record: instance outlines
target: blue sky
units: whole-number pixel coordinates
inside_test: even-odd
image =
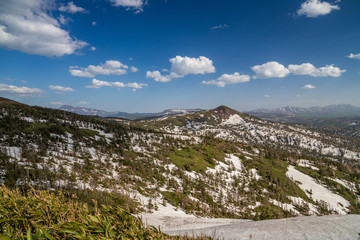
[[[96,0],[62,1],[40,0],[1,0],[0,5],[0,96],[9,98],[29,104],[56,108],[64,104],[102,109],[111,111],[115,110],[131,112],[155,112],[170,108],[213,108],[223,104],[241,111],[263,108],[270,108],[290,105],[304,107],[346,103],[360,107],[360,0],[329,1],[311,0],[257,0],[245,1],[195,0]]]

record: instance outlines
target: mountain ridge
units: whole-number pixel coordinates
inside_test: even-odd
[[[289,106],[270,109],[256,109],[258,110],[247,111],[248,113],[256,115],[257,114],[277,114],[294,115],[300,117],[335,117],[356,116],[360,116],[360,108],[349,104],[335,104],[329,105],[323,107],[315,106],[306,108],[300,107]]]
[[[140,121],[112,121],[112,119],[80,115],[66,111],[21,105],[0,104],[0,182],[13,187],[24,187],[31,184],[41,188],[64,191],[69,194],[78,193],[90,201],[93,196],[100,203],[110,198],[111,202],[120,204],[126,209],[132,212],[152,212],[156,214],[190,215],[195,216],[242,218],[255,220],[298,216],[360,213],[358,199],[360,195],[359,166],[360,157],[358,142],[346,138],[336,137],[295,125],[265,121],[224,106],[209,110]]]
[[[111,118],[117,117],[124,118],[130,120],[146,119],[164,117],[164,116],[175,115],[184,114],[188,112],[204,111],[202,110],[204,109],[167,109],[157,113],[137,113],[139,112],[131,113],[118,111],[108,112],[106,111],[93,108],[79,107],[74,107],[70,105],[64,105],[58,108],[61,110],[67,111],[83,115],[95,116],[106,117],[113,117]]]

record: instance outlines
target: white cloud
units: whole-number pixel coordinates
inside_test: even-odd
[[[277,77],[279,78],[286,77],[290,72],[285,66],[274,61],[273,61],[260,65],[256,65],[250,68],[255,72],[256,75],[252,77],[254,78],[273,78]]]
[[[140,89],[149,85],[142,83],[133,82],[131,83],[113,82],[101,81],[102,80],[93,79],[92,81],[92,85],[86,86],[86,88],[97,88],[106,87],[111,87],[120,88],[127,87],[135,89]]]
[[[7,93],[16,94],[27,95],[40,94],[44,92],[42,90],[37,88],[19,87],[13,85],[1,84],[0,85],[0,92]]]
[[[96,49],[96,47],[92,46],[91,49],[91,51],[95,51]]]
[[[51,105],[63,105],[63,103],[61,102],[50,102]]]
[[[105,64],[97,65],[98,66],[92,65],[90,65],[86,68],[80,68],[76,66],[71,66],[69,70],[72,76],[85,77],[94,77],[97,75],[119,75],[126,74],[127,72],[128,66],[121,63],[121,62],[114,60],[107,60]]]
[[[96,26],[98,24],[94,21],[90,24],[92,24],[92,26]]]
[[[140,89],[149,85],[145,84],[146,83],[140,83],[134,82],[132,83],[128,83],[124,85],[127,87],[129,87],[135,89]]]
[[[264,95],[265,98],[271,98],[271,95],[265,94],[267,95]]]
[[[74,89],[70,87],[66,87],[60,86],[49,85],[49,88],[52,90],[64,92],[71,92],[75,91]]]
[[[112,86],[110,82],[103,81],[95,79],[92,80],[92,85],[86,86],[86,88],[100,88],[106,86]]]
[[[360,53],[356,54],[351,53],[348,57],[354,59],[359,59],[360,61]]]
[[[300,65],[298,65],[290,64],[288,67],[289,71],[294,74],[299,75],[309,75],[315,77],[339,77],[344,72],[346,72],[346,70],[342,70],[339,68],[332,65],[327,65],[324,67],[316,68],[313,64],[309,63],[304,63]]]
[[[209,80],[211,81],[202,81],[202,84],[209,85],[217,85],[219,87],[223,87],[227,84],[224,82],[222,82],[214,80]]]
[[[80,101],[79,104],[81,105],[85,105],[90,104],[88,102],[84,101]]]
[[[221,24],[208,28],[211,30],[222,29],[230,27],[226,24]]]
[[[244,82],[248,82],[250,80],[250,76],[248,75],[242,75],[238,73],[240,72],[236,72],[233,74],[224,74],[220,76],[217,80],[220,81],[224,82],[228,84],[234,84]]]
[[[268,62],[264,64],[260,65],[253,66],[251,69],[255,72],[255,76],[252,78],[280,78],[288,76],[289,74],[302,75],[309,75],[315,77],[339,77],[343,73],[347,71],[331,65],[327,65],[324,67],[316,68],[313,64],[309,63],[304,63],[299,65],[295,64],[290,64],[287,69],[284,65],[277,62],[271,61],[273,62]]]
[[[86,42],[75,39],[72,38],[66,30],[62,29],[59,21],[53,17],[50,11],[51,9],[52,1],[38,0],[8,0],[4,1],[0,1],[0,47],[13,50],[18,50],[25,53],[47,56],[62,56],[68,54],[72,54],[87,45]]]
[[[112,6],[121,7],[125,7],[129,9],[135,9],[136,11],[136,13],[142,12],[143,10],[144,5],[146,5],[146,1],[140,0],[110,0],[110,2],[114,5]]]
[[[131,72],[138,72],[139,70],[139,69],[133,66],[131,66],[130,69]]]
[[[324,1],[323,2],[320,0],[306,0],[303,4],[302,2],[300,9],[297,10],[297,13],[299,16],[304,15],[308,17],[314,18],[319,16],[322,15],[326,15],[330,13],[330,12],[334,10],[338,10],[341,8],[337,5],[332,5],[331,3]]]
[[[202,80],[202,84],[211,84],[216,85],[219,87],[223,87],[228,84],[235,84],[239,83],[246,82],[250,81],[250,76],[248,75],[242,75],[238,72],[233,73],[235,74],[224,74],[220,76],[217,80],[203,81]]]
[[[315,89],[316,87],[310,84],[307,84],[302,87],[304,89]]]
[[[59,22],[63,25],[69,24],[67,23],[73,20],[69,17],[66,17],[60,14],[58,18]]]
[[[171,73],[168,75],[163,75],[158,71],[147,71],[146,76],[146,78],[153,78],[155,81],[160,82],[168,82],[172,80],[174,78],[178,78],[183,77],[183,76],[175,74],[176,73]]]
[[[66,12],[74,14],[80,12],[84,13],[85,12],[87,11],[84,8],[76,6],[73,2],[68,2],[67,5],[60,6],[58,10],[62,12]]]
[[[298,65],[290,64],[288,67],[289,70],[293,73],[297,75],[310,75],[317,71],[314,65],[310,63],[304,63],[300,65]]]
[[[177,56],[168,60],[171,64],[171,68],[168,75],[163,75],[158,71],[147,71],[146,76],[148,78],[152,78],[158,82],[169,82],[175,78],[181,78],[186,75],[193,74],[200,74],[211,73],[215,72],[215,68],[212,62],[209,58],[202,56],[195,58]],[[167,69],[163,69],[162,72],[167,72]]]
[[[169,59],[169,60],[171,64],[171,69],[170,71],[179,75],[183,75],[184,76],[190,74],[200,74],[211,73],[215,72],[215,68],[213,65],[212,60],[206,57],[202,56],[198,57],[200,58],[194,58],[177,56],[174,58]]]

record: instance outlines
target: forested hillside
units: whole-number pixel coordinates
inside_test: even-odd
[[[305,215],[315,215],[360,213],[360,185],[359,154],[349,140],[340,141],[322,134],[299,127],[269,122],[223,107],[213,110],[145,121],[130,121],[83,116],[63,111],[38,107],[32,107],[1,98],[0,105],[1,132],[0,139],[0,178],[2,183],[11,188],[18,187],[26,191],[29,184],[36,188],[54,191],[61,190],[65,196],[77,195],[80,200],[93,206],[93,199],[100,204],[119,206],[132,213],[146,212],[180,211],[201,216],[255,219],[255,220]]]

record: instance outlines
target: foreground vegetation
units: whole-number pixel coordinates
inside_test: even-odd
[[[165,234],[153,227],[144,226],[141,218],[135,217],[128,212],[116,206],[107,206],[103,205],[98,207],[97,204],[91,209],[81,201],[76,200],[76,195],[73,200],[67,199],[61,192],[53,193],[46,191],[42,191],[31,189],[29,192],[22,194],[19,189],[11,190],[3,185],[0,188],[0,239],[4,240],[11,239],[25,239],[29,240],[52,239],[191,239],[186,237],[171,237]]]

